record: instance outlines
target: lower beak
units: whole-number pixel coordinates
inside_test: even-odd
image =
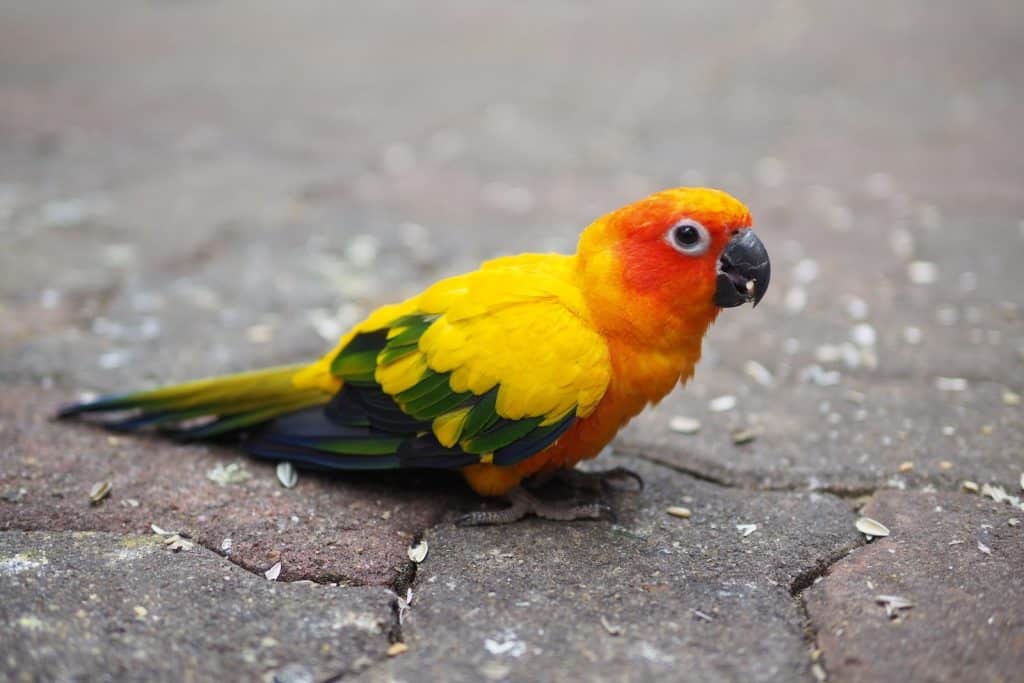
[[[752,230],[744,229],[735,234],[723,251],[718,262],[716,288],[713,300],[716,305],[723,308],[734,307],[751,301],[755,307],[760,302],[767,290],[770,279],[770,261],[764,245]]]

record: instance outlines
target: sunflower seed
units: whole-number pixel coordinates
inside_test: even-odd
[[[176,552],[183,550],[190,550],[195,546],[192,542],[183,537],[178,534],[173,534],[164,539],[163,544],[170,550]]]
[[[725,412],[731,410],[736,407],[737,401],[736,397],[732,395],[724,395],[712,399],[709,403],[709,409],[713,412]]]
[[[685,507],[677,506],[671,506],[666,509],[666,513],[670,515],[675,517],[687,519],[691,517],[692,513],[690,509]]]
[[[174,533],[166,530],[160,527],[155,524],[151,524],[151,529],[155,535],[166,536],[171,535]]]
[[[962,482],[962,488],[967,491],[974,493],[980,492],[979,485],[975,482],[966,480]]]
[[[765,366],[754,360],[748,360],[744,366],[744,372],[756,382],[763,386],[770,386],[774,383],[774,378],[772,374]]]
[[[749,443],[756,439],[756,434],[753,430],[743,429],[735,430],[730,434],[735,445],[741,445]]]
[[[865,517],[861,517],[856,521],[855,526],[857,530],[869,537],[885,537],[890,535],[889,529],[875,520]]]
[[[669,423],[669,429],[674,432],[684,434],[695,434],[701,429],[701,422],[695,418],[683,416],[676,416],[671,419]]]
[[[207,471],[206,476],[208,479],[224,487],[229,484],[240,483],[250,479],[252,475],[238,463],[231,463],[225,466],[221,463],[217,463],[215,467]]]
[[[102,481],[96,483],[90,488],[89,498],[91,505],[97,505],[110,493],[112,486],[111,481]]]
[[[757,524],[735,524],[737,531],[741,532],[743,537],[747,537],[755,531],[757,530],[758,526]]]
[[[290,489],[296,486],[298,477],[297,473],[293,465],[289,462],[280,462],[276,468],[276,474],[279,481],[285,488]]]
[[[957,392],[966,390],[968,386],[968,383],[966,379],[958,377],[936,377],[935,382],[935,387],[941,391]]]
[[[912,283],[924,285],[933,284],[938,280],[938,268],[935,263],[926,261],[914,261],[908,264],[908,278]]]
[[[624,630],[620,626],[611,624],[606,618],[603,614],[600,618],[600,621],[605,630],[612,636],[617,636],[622,634]]]
[[[425,559],[429,550],[427,541],[424,539],[408,548],[407,555],[411,561],[417,564],[422,563]]]
[[[270,581],[276,581],[279,576],[281,572],[282,567],[281,562],[277,562],[270,568],[264,573],[266,579]]]

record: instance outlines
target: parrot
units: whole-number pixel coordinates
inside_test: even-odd
[[[203,379],[150,390],[104,395],[61,406],[58,418],[86,417],[116,431],[155,430],[187,440],[232,436],[249,455],[321,470],[378,470],[422,468],[457,470],[477,495],[504,498],[507,508],[472,512],[459,519],[465,524],[503,524],[531,515],[553,520],[599,519],[609,508],[602,500],[581,505],[544,499],[530,491],[529,483],[561,473],[580,473],[575,464],[596,457],[632,418],[692,378],[706,333],[722,309],[761,302],[770,282],[770,260],[745,205],[721,189],[686,187],[662,190],[598,218],[581,232],[575,254],[527,253],[488,260],[475,271],[442,279],[406,301],[380,306],[342,336],[333,349],[314,362],[286,365]]]

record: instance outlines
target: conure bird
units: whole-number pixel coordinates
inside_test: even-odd
[[[769,286],[770,266],[766,248],[751,229],[751,214],[742,203],[723,191],[701,187],[664,190],[598,218],[582,232],[575,255],[529,253],[486,261],[477,271],[444,279],[404,302],[381,306],[343,336],[333,349],[312,364],[289,365],[194,381],[153,390],[103,396],[62,407],[60,417],[111,411],[103,425],[116,430],[153,428],[193,440],[238,433],[242,449],[254,456],[327,470],[380,470],[402,468],[456,468],[479,495],[506,497],[511,507],[468,514],[464,523],[505,523],[532,514],[551,519],[597,518],[608,508],[600,503],[574,505],[538,498],[521,485],[596,456],[631,418],[692,376],[706,331],[722,309],[761,300]]]

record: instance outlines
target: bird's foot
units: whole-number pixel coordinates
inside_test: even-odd
[[[567,469],[559,470],[532,478],[527,485],[532,488],[546,485],[552,482],[560,483],[570,488],[600,495],[608,493],[623,492],[641,492],[644,487],[644,481],[640,475],[624,467],[616,467],[611,469],[596,471],[586,471],[575,469]]]
[[[508,524],[519,520],[530,514],[545,519],[559,521],[608,518],[614,522],[615,516],[611,507],[602,501],[594,501],[586,503],[564,503],[548,501],[539,498],[519,486],[504,496],[512,505],[500,510],[475,511],[461,516],[454,521],[458,526],[470,526]]]

